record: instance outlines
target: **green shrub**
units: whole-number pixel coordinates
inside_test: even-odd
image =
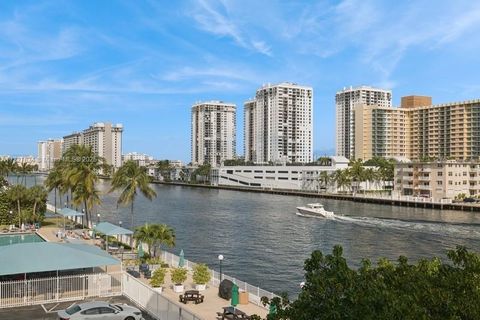
[[[193,280],[195,284],[205,284],[209,282],[211,278],[211,274],[206,264],[197,264],[193,269]]]
[[[151,278],[150,283],[152,287],[161,287],[164,283],[165,278],[167,271],[166,269],[162,268],[157,268],[153,273]]]
[[[171,281],[175,284],[181,284],[186,281],[187,277],[187,270],[184,268],[176,268],[171,271]]]

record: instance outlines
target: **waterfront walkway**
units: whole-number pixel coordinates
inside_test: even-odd
[[[216,313],[223,311],[222,307],[230,306],[230,301],[223,299],[218,296],[218,287],[210,285],[208,285],[206,290],[201,292],[204,296],[204,302],[199,304],[195,304],[192,302],[185,304],[179,302],[179,295],[182,293],[175,293],[170,279],[170,274],[168,273],[165,278],[164,290],[161,295],[180,307],[202,319],[210,320],[211,319],[216,319]],[[63,242],[60,238],[56,237],[56,233],[60,228],[57,226],[45,226],[47,227],[42,227],[36,232],[44,239],[51,242]],[[237,308],[249,315],[256,314],[262,317],[266,317],[267,309],[249,302],[248,304],[242,305],[238,305]],[[184,285],[186,290],[190,290],[194,288],[191,272],[190,272]],[[149,280],[144,278],[143,276],[138,280],[149,286]],[[94,245],[94,240],[80,240],[85,243]]]
[[[476,211],[480,211],[480,203],[450,202],[443,202],[433,201],[429,198],[425,198],[408,196],[385,196],[370,194],[359,194],[355,195],[319,192],[311,191],[288,189],[261,188],[237,186],[217,185],[192,184],[186,183],[153,181],[153,183],[160,184],[213,189],[219,189],[235,191],[273,194],[282,195],[297,196],[315,198],[320,198],[358,202],[370,203],[395,206],[411,207],[426,208],[444,210]]]
[[[222,307],[230,306],[230,300],[221,299],[218,295],[218,287],[209,285],[205,291],[199,291],[204,297],[204,303],[196,304],[192,302],[188,302],[185,304],[179,302],[179,295],[183,293],[174,293],[172,283],[170,279],[170,274],[168,273],[165,278],[165,283],[163,286],[162,296],[166,297],[171,301],[175,302],[183,308],[202,319],[210,320],[216,319],[216,312],[223,312]],[[238,309],[244,312],[248,315],[256,314],[264,318],[266,317],[268,311],[264,308],[251,303],[243,305],[237,305]],[[191,290],[195,289],[191,275],[189,273],[187,280],[184,284],[185,290]],[[141,281],[149,285],[149,280],[142,277]]]

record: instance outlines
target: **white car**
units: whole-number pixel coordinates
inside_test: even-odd
[[[93,301],[79,304],[75,304],[65,310],[58,311],[59,320],[89,320],[93,319],[112,320],[143,320],[142,313],[139,309],[123,304],[112,304],[100,301]]]

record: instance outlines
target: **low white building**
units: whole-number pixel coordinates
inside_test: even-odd
[[[453,199],[461,193],[468,197],[480,195],[480,164],[477,162],[463,162],[451,160],[446,161],[424,162],[407,162],[397,163],[395,167],[394,189],[397,195],[430,198],[437,202],[443,199]]]
[[[122,163],[124,163],[126,161],[132,160],[136,162],[140,166],[145,166],[152,162],[154,160],[153,157],[146,154],[134,152],[133,152],[122,155]]]
[[[325,171],[331,174],[338,169],[344,169],[348,168],[349,160],[344,157],[335,156],[331,157],[331,161],[330,165],[301,166],[226,166],[213,168],[211,172],[211,181],[213,185],[239,186],[272,189],[309,190],[318,190],[319,186],[319,176],[321,172]]]

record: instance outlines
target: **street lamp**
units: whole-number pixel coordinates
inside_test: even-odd
[[[101,222],[100,221],[100,213],[97,213],[97,223]]]
[[[218,257],[218,258],[220,265],[220,283],[222,280],[222,262],[224,258],[224,256],[220,254]]]

